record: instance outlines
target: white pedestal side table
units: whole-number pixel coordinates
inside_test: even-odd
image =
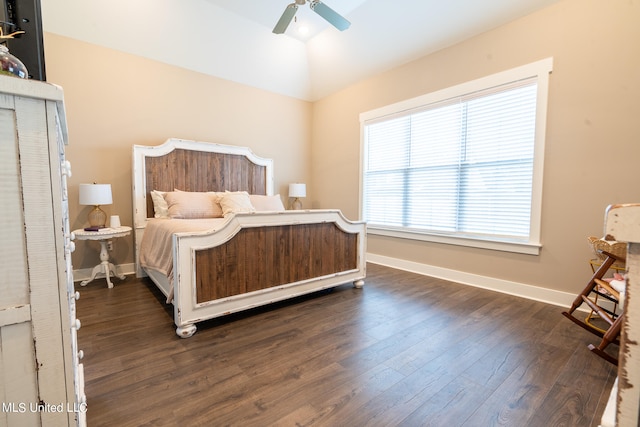
[[[86,231],[82,229],[72,231],[76,239],[81,240],[92,240],[99,241],[101,246],[100,257],[101,263],[94,267],[90,278],[81,282],[81,286],[85,286],[96,278],[99,273],[104,274],[107,282],[108,288],[114,288],[110,278],[111,273],[122,281],[126,276],[123,274],[118,276],[114,264],[109,262],[108,244],[113,239],[126,236],[131,233],[132,228],[127,226],[123,226],[115,228],[104,228],[97,231]]]

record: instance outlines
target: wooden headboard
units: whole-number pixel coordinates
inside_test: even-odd
[[[136,229],[144,227],[148,218],[153,218],[153,207],[150,195],[151,190],[170,191],[176,189],[184,191],[246,191],[252,194],[273,195],[273,160],[256,156],[249,148],[211,143],[176,139],[170,139],[158,146],[148,146],[134,145],[133,150],[133,186],[134,224]]]

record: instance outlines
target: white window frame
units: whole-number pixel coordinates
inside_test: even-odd
[[[367,122],[402,113],[456,97],[467,95],[479,91],[526,79],[537,78],[537,99],[533,170],[530,227],[529,238],[526,242],[464,236],[440,234],[429,231],[404,230],[372,224],[367,227],[367,232],[370,234],[464,246],[535,255],[539,255],[542,244],[540,240],[541,232],[541,216],[544,158],[549,84],[549,76],[553,68],[553,57],[541,60],[451,87],[369,111],[360,114],[360,162],[359,207],[360,216],[364,218],[363,187],[364,183],[365,135],[364,129]]]

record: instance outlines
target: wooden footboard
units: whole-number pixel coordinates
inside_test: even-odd
[[[237,214],[224,228],[213,233],[195,234],[177,233],[174,237],[174,318],[179,336],[188,337],[195,333],[197,322],[350,282],[361,288],[365,274],[365,223],[347,221],[339,211],[314,211],[298,212],[288,211],[275,214]]]
[[[334,223],[321,223],[319,224],[299,224],[281,226],[248,228],[240,230],[233,239],[219,246],[195,251],[196,287],[196,302],[200,303],[246,293],[357,269],[357,234],[344,232]]]

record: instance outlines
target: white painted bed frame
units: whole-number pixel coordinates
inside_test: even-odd
[[[138,252],[148,220],[147,215],[145,158],[164,155],[178,148],[188,150],[241,155],[255,163],[266,167],[266,195],[273,195],[273,162],[254,155],[248,148],[176,139],[170,139],[158,147],[136,145],[133,149],[133,195],[136,256],[136,268],[138,276],[148,275],[161,291],[174,306],[174,319],[177,335],[184,338],[192,336],[196,331],[195,323],[205,320],[287,299],[351,282],[359,289],[363,286],[366,273],[366,224],[360,221],[349,221],[337,210],[288,211],[271,213],[236,214],[230,217],[221,229],[213,233],[176,233],[173,237],[173,255],[174,287],[165,275],[153,270],[145,270],[139,265]],[[217,246],[229,241],[243,228],[262,227],[318,223],[333,223],[344,232],[357,234],[357,268],[350,270],[224,298],[200,303],[196,303],[195,262],[196,251]]]

